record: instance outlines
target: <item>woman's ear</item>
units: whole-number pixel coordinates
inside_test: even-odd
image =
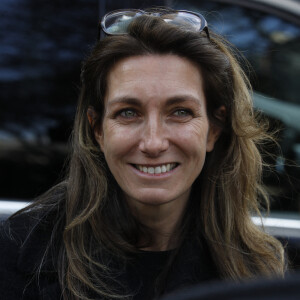
[[[92,128],[93,129],[94,129],[95,123],[98,117],[98,113],[95,111],[94,107],[90,106],[89,105],[87,112],[88,122],[89,120],[90,125]]]
[[[94,107],[90,106],[89,105],[87,112],[87,117],[89,122],[95,138],[100,147],[100,149],[102,149],[102,145],[101,147],[102,141],[102,131],[100,127],[95,128],[96,122],[99,116],[97,112],[95,111]]]
[[[216,142],[220,136],[222,132],[222,128],[216,124],[211,122],[210,122],[209,126],[209,130],[207,140],[206,151],[209,152],[213,151],[214,147],[214,146]],[[221,121],[223,123],[225,122],[227,113],[224,105],[221,105],[214,113],[214,117]]]

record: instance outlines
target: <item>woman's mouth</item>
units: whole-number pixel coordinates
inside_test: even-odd
[[[144,173],[153,174],[159,174],[168,172],[176,168],[179,164],[177,163],[167,163],[169,164],[165,164],[154,166],[134,165],[133,166],[140,171]]]

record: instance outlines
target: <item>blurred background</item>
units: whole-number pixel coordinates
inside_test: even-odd
[[[98,20],[108,11],[121,8],[144,8],[152,6],[164,6],[201,12],[206,18],[210,28],[224,36],[239,49],[253,67],[243,66],[254,88],[254,101],[256,109],[262,110],[269,119],[271,128],[281,128],[278,137],[281,151],[273,147],[269,147],[270,154],[264,158],[274,166],[265,169],[264,181],[271,196],[271,213],[289,215],[300,219],[300,62],[300,2],[288,0],[279,1],[223,0],[185,0],[180,1],[162,0],[149,1],[111,0],[0,0],[0,195],[0,200],[29,201],[45,191],[60,180],[63,175],[64,164],[69,152],[69,137],[71,132],[79,90],[80,63],[96,40]]]

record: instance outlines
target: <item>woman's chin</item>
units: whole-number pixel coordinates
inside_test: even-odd
[[[161,197],[161,195],[157,195],[153,194],[152,195],[148,195],[145,197],[135,197],[133,198],[129,197],[127,198],[130,203],[136,203],[136,205],[150,205],[154,206],[163,205],[172,201],[172,200],[165,197]]]
[[[149,189],[149,191],[143,191],[142,193],[138,193],[135,195],[127,195],[126,198],[129,204],[131,204],[135,206],[151,206],[172,205],[172,204],[176,205],[180,203],[186,202],[189,197],[190,192],[189,190],[180,195],[176,194],[174,195],[173,196],[172,191],[163,189]]]

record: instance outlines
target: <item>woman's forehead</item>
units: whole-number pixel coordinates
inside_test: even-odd
[[[135,56],[124,59],[115,64],[108,74],[107,82],[106,101],[114,101],[114,99],[127,98],[165,98],[173,98],[182,95],[189,95],[193,98],[203,98],[202,77],[198,68],[187,59],[174,55],[169,54],[167,55],[155,55]]]

